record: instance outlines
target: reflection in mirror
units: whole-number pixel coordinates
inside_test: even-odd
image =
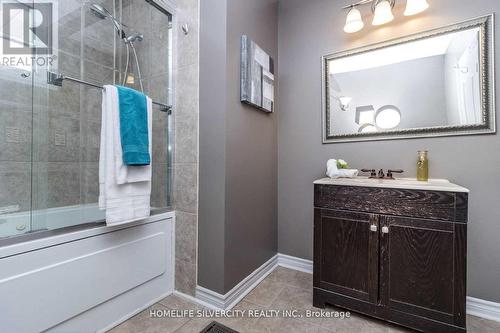
[[[377,132],[377,130],[376,126],[372,124],[367,123],[360,126],[359,131],[359,133],[370,133]]]
[[[390,105],[383,107],[378,110],[375,116],[375,122],[376,126],[380,129],[386,130],[391,129],[398,127],[401,122],[401,113],[398,108],[394,106]]]
[[[493,93],[488,81],[493,65],[481,44],[488,45],[488,25],[490,17],[469,21],[477,23],[445,28],[442,32],[435,31],[410,38],[325,57],[325,129],[326,135],[325,142],[352,139],[357,140],[375,136],[377,139],[392,138],[398,134],[405,135],[450,135],[466,130],[468,135],[474,129],[484,133],[494,131],[494,110],[489,108],[493,103]],[[481,93],[483,89],[491,95]]]

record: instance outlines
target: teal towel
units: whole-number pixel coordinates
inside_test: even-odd
[[[121,86],[116,86],[118,91],[119,103],[120,134],[124,165],[139,166],[150,165],[151,161],[151,157],[149,153],[149,144],[147,106],[147,99],[145,95],[133,89]]]

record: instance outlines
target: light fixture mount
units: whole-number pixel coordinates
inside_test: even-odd
[[[392,10],[395,6],[396,0],[371,0],[372,6],[371,5],[372,13],[375,13],[376,7],[380,2],[384,1],[388,1],[391,7]]]

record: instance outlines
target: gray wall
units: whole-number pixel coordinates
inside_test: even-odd
[[[326,54],[414,33],[491,13],[500,9],[500,3],[495,0],[461,1],[459,6],[455,0],[432,1],[430,9],[421,15],[411,18],[403,17],[404,2],[400,2],[395,9],[396,21],[384,27],[374,28],[369,24],[359,33],[350,36],[342,31],[346,13],[341,7],[352,2],[343,0],[281,0],[280,5],[279,39],[280,87],[279,91],[280,113],[278,128],[278,246],[279,252],[308,259],[312,259],[313,191],[312,181],[324,176],[327,158],[337,157],[346,159],[353,167],[402,168],[406,170],[406,176],[414,177],[416,172],[415,162],[417,149],[428,149],[430,153],[430,173],[432,178],[446,178],[471,189],[468,237],[468,295],[498,302],[500,298],[500,289],[497,284],[500,279],[500,253],[498,213],[495,208],[500,200],[500,188],[497,181],[490,179],[496,176],[496,166],[500,164],[500,138],[496,135],[438,138],[322,145],[321,140],[321,56]]]
[[[200,148],[199,214],[198,233],[198,284],[219,292],[224,292],[224,256],[225,188],[226,188],[225,169],[226,154],[225,147],[225,121],[226,109],[224,104],[226,99],[226,23],[227,1],[205,1],[200,2],[200,138],[199,142]]]
[[[277,45],[278,0],[248,0],[207,1],[201,3],[200,106],[200,172],[199,269],[198,284],[220,293],[225,293],[274,255],[277,249],[277,114],[268,114],[240,103],[240,39],[243,34],[248,35],[276,60],[278,56]]]

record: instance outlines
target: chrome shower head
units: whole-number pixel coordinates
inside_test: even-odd
[[[115,27],[117,31],[118,34],[123,38],[124,38],[124,25],[119,22],[106,8],[99,4],[94,3],[90,5],[90,9],[93,14],[97,17],[101,19],[110,19]]]
[[[95,15],[101,19],[104,19],[112,17],[112,16],[107,9],[100,5],[95,3],[90,5],[90,9],[94,15]]]
[[[133,42],[139,41],[139,42],[144,40],[144,35],[139,33],[134,33],[126,38],[125,41],[130,44],[131,43],[135,43]]]

